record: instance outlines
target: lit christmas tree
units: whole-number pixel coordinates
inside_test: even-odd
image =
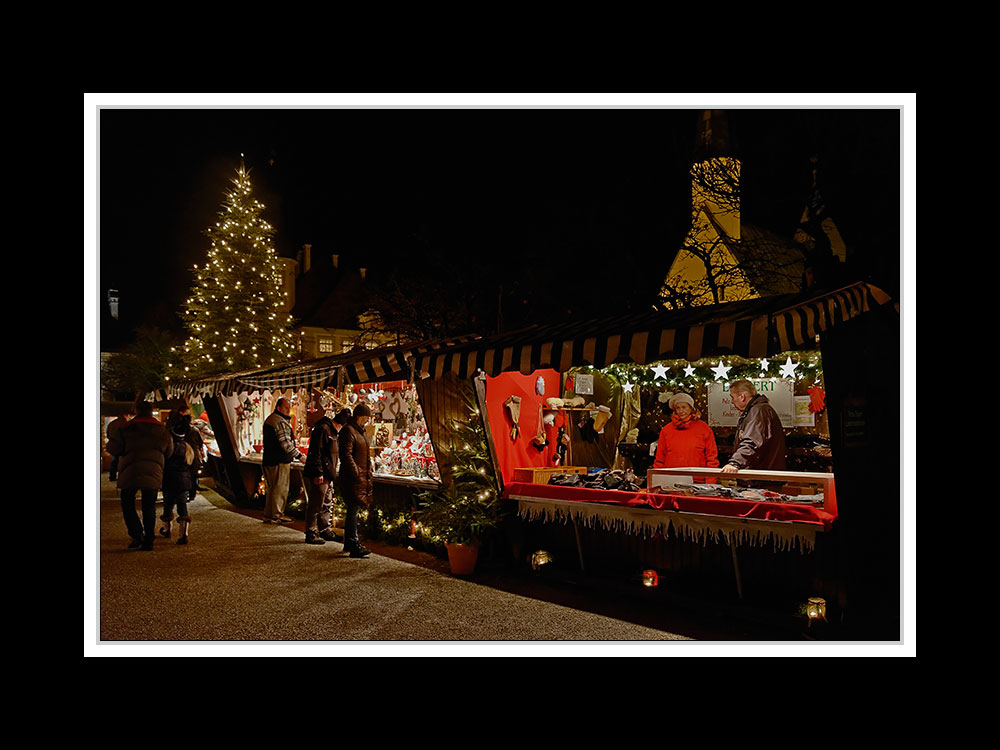
[[[171,380],[185,379],[229,371],[247,370],[288,361],[297,353],[297,347],[291,330],[292,317],[281,310],[286,297],[282,289],[278,257],[273,245],[274,229],[263,217],[264,205],[253,197],[248,171],[242,161],[233,182],[236,187],[228,193],[217,223],[205,231],[211,242],[207,263],[193,268],[196,281],[181,313],[190,337],[175,352],[179,360],[171,373]]]

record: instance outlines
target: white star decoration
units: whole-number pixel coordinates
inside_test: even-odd
[[[721,361],[716,367],[710,368],[716,375],[716,379],[723,380],[728,378],[728,371],[733,368],[730,366],[724,366]]]
[[[633,388],[633,384],[628,382],[627,382],[622,386],[624,392],[631,392]]]
[[[786,359],[786,363],[780,367],[780,373],[782,378],[796,379],[795,368],[797,368],[799,364],[793,364],[789,355]]]
[[[695,372],[693,365],[689,365],[684,368],[684,372],[687,377],[693,377]]]
[[[768,371],[770,364],[767,359],[763,359],[760,364],[761,368],[761,373],[764,374]]]
[[[652,368],[656,378],[659,379],[665,379],[669,368],[662,365],[658,365]]]

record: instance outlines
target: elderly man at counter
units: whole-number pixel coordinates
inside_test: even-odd
[[[731,383],[729,388],[732,402],[741,412],[736,428],[733,453],[725,466],[721,469],[721,473],[735,473],[742,469],[769,470],[786,470],[785,456],[786,450],[784,430],[777,413],[764,395],[758,394],[752,382],[746,379],[739,379]]]

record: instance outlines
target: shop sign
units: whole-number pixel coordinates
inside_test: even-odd
[[[577,374],[575,379],[574,392],[577,395],[592,395],[594,392],[594,378],[592,374]]]
[[[752,381],[758,393],[766,396],[770,404],[776,411],[783,427],[790,428],[797,426],[794,390],[794,382],[787,379],[769,378],[771,379],[753,379]],[[728,383],[709,382],[707,386],[708,394],[708,425],[715,427],[735,427],[741,413],[732,403]]]

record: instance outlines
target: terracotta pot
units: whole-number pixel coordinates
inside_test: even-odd
[[[470,575],[474,572],[478,556],[478,547],[469,545],[447,543],[445,544],[448,554],[449,562],[452,574],[457,575]]]

